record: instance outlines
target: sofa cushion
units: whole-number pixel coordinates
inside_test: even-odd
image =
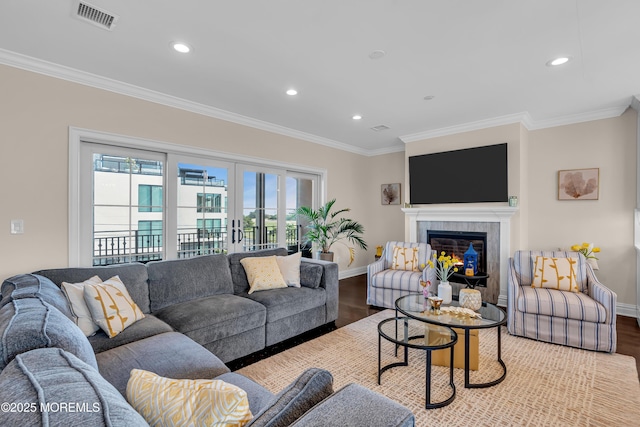
[[[5,280],[1,286],[2,299],[0,303],[0,308],[15,299],[36,297],[40,298],[57,309],[68,318],[73,319],[73,317],[67,298],[59,287],[47,278],[36,274],[21,274]]]
[[[234,294],[239,294],[248,292],[249,288],[249,284],[245,270],[240,261],[242,259],[248,257],[282,256],[286,256],[288,252],[285,248],[278,248],[274,249],[268,249],[249,252],[240,252],[227,255],[233,283]]]
[[[151,314],[147,314],[144,318],[136,322],[114,337],[110,339],[104,331],[100,330],[88,339],[95,353],[98,353],[152,336],[168,332],[174,332],[173,328],[169,325]]]
[[[0,402],[20,404],[24,408],[37,408],[37,411],[26,410],[14,412],[0,410],[0,426],[148,426],[145,421],[126,401],[96,370],[69,353],[57,348],[31,350],[17,356],[0,374]],[[39,409],[49,407],[49,411],[43,412]]]
[[[304,372],[288,386],[274,397],[272,401],[268,403],[261,413],[257,414],[249,425],[253,427],[285,427],[289,426],[296,420],[317,404],[333,393],[333,377],[329,372],[323,369],[315,368],[310,368]],[[329,418],[325,418],[325,425],[328,425]],[[337,425],[348,425],[346,424],[334,424]]]
[[[323,271],[323,267],[320,265],[305,261],[302,261],[300,265],[300,285],[311,288],[319,288],[322,278]]]
[[[172,326],[176,331],[181,332],[202,345],[257,328],[265,324],[267,315],[266,309],[263,305],[249,299],[227,294],[223,295],[216,295],[166,307],[154,313],[157,317]]]
[[[329,419],[331,425],[340,426],[376,426],[413,427],[415,423],[415,417],[409,409],[394,401],[380,394],[366,388],[358,384],[353,383],[345,386],[326,399],[314,406],[290,426],[295,427],[326,427]]]
[[[127,288],[130,295],[134,301],[145,314],[150,312],[149,291],[147,269],[145,265],[140,263],[118,264],[117,265],[81,268],[69,268],[42,270],[35,273],[47,277],[60,287],[63,282],[76,283],[80,283],[96,275],[103,280],[118,275]]]
[[[85,286],[84,293],[84,297],[94,322],[111,338],[115,337],[125,329],[144,317],[144,315],[139,308],[131,298],[125,286],[117,275],[99,284],[89,284]]]
[[[147,338],[97,354],[96,358],[100,373],[110,383],[125,397],[127,384],[132,369],[141,369],[150,371],[165,377],[189,379],[204,379],[213,378],[230,371],[220,359],[203,347],[181,333],[173,332],[168,332]]]
[[[0,369],[2,369],[19,354],[38,348],[59,347],[73,354],[91,366],[97,367],[95,356],[92,348],[84,334],[73,321],[64,315],[54,307],[38,298],[23,298],[14,300],[0,309]]]
[[[238,387],[220,380],[199,379],[191,380],[166,378],[147,371],[133,369],[127,387],[127,401],[152,425],[242,426],[246,424],[252,417],[246,392]]]
[[[151,262],[147,264],[149,279],[149,288],[152,312],[156,311],[171,305],[219,294],[233,294],[233,285],[226,254],[215,254],[186,259]]]
[[[559,317],[597,323],[605,323],[607,316],[606,310],[604,306],[587,295],[579,292],[560,291],[555,289],[535,288],[528,286],[521,286],[517,301],[517,309],[521,312],[531,314]]]
[[[326,291],[322,288],[313,289],[302,287],[300,288],[288,288],[276,289],[265,292],[257,292],[249,295],[245,293],[246,297],[259,303],[267,308],[266,319],[266,323],[271,323],[281,319],[295,315],[314,308],[324,306],[326,302]]]
[[[419,281],[422,279],[422,273],[413,271],[397,270],[392,270],[384,270],[375,274],[371,278],[371,286],[375,288],[393,289],[407,291],[416,293],[421,292],[422,288]]]

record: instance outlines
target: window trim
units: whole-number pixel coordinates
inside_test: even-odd
[[[201,157],[213,160],[233,162],[264,168],[272,167],[285,170],[287,174],[292,173],[314,174],[319,177],[319,186],[317,196],[319,205],[323,204],[327,198],[326,192],[328,177],[328,173],[326,169],[262,158],[224,152],[190,146],[99,131],[69,126],[69,161],[68,216],[68,254],[70,267],[82,267],[81,242],[84,236],[80,226],[81,204],[80,196],[84,186],[90,185],[87,181],[81,182],[81,148],[83,142],[109,145],[124,148],[144,150],[167,155],[167,171],[171,164],[170,160],[172,155]],[[169,202],[165,196],[165,208]]]

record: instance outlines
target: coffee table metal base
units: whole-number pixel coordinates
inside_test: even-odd
[[[491,387],[500,383],[506,378],[507,370],[506,365],[501,357],[501,328],[499,325],[497,328],[497,361],[501,366],[503,371],[501,376],[495,380],[484,383],[470,383],[470,357],[469,353],[470,335],[466,330],[465,337],[465,388],[484,388]]]
[[[396,317],[383,320],[378,326],[379,335],[378,350],[378,385],[380,385],[382,373],[392,368],[403,366],[408,366],[408,351],[409,347],[421,349],[425,350],[426,357],[425,400],[425,409],[433,409],[443,407],[452,403],[456,395],[456,388],[454,382],[454,356],[453,347],[457,340],[457,338],[444,345],[434,347],[426,345],[422,346],[410,345],[409,341],[420,339],[426,337],[423,335],[418,335],[408,336],[408,322],[412,319],[404,317]],[[449,347],[450,353],[450,366],[449,385],[452,391],[451,395],[445,400],[438,402],[431,402],[431,392],[432,350],[440,349]],[[404,361],[391,363],[383,367],[381,354],[382,348],[382,337],[394,344],[396,357],[398,346],[402,346],[404,351]],[[386,323],[395,322],[397,331],[398,321],[402,321],[404,330],[403,336],[407,339],[399,340],[396,333],[395,339],[385,334],[382,329]],[[428,327],[428,323],[424,324]]]

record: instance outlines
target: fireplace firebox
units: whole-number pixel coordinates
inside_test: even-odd
[[[487,256],[486,252],[487,242],[487,232],[481,232],[457,231],[439,230],[427,230],[427,242],[437,255],[443,251],[448,255],[453,255],[462,260],[471,243],[478,254],[478,271],[487,272]],[[481,286],[486,287],[487,284],[486,279],[481,279],[476,286]],[[460,274],[464,274],[462,270]]]

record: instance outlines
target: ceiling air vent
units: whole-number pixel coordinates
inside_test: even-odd
[[[78,2],[78,6],[76,10],[76,16],[84,21],[89,22],[104,29],[111,30],[115,25],[118,19],[116,15],[111,14],[87,3],[82,2]]]
[[[372,126],[371,130],[378,132],[390,129],[390,127],[386,125],[378,125],[373,127]]]

